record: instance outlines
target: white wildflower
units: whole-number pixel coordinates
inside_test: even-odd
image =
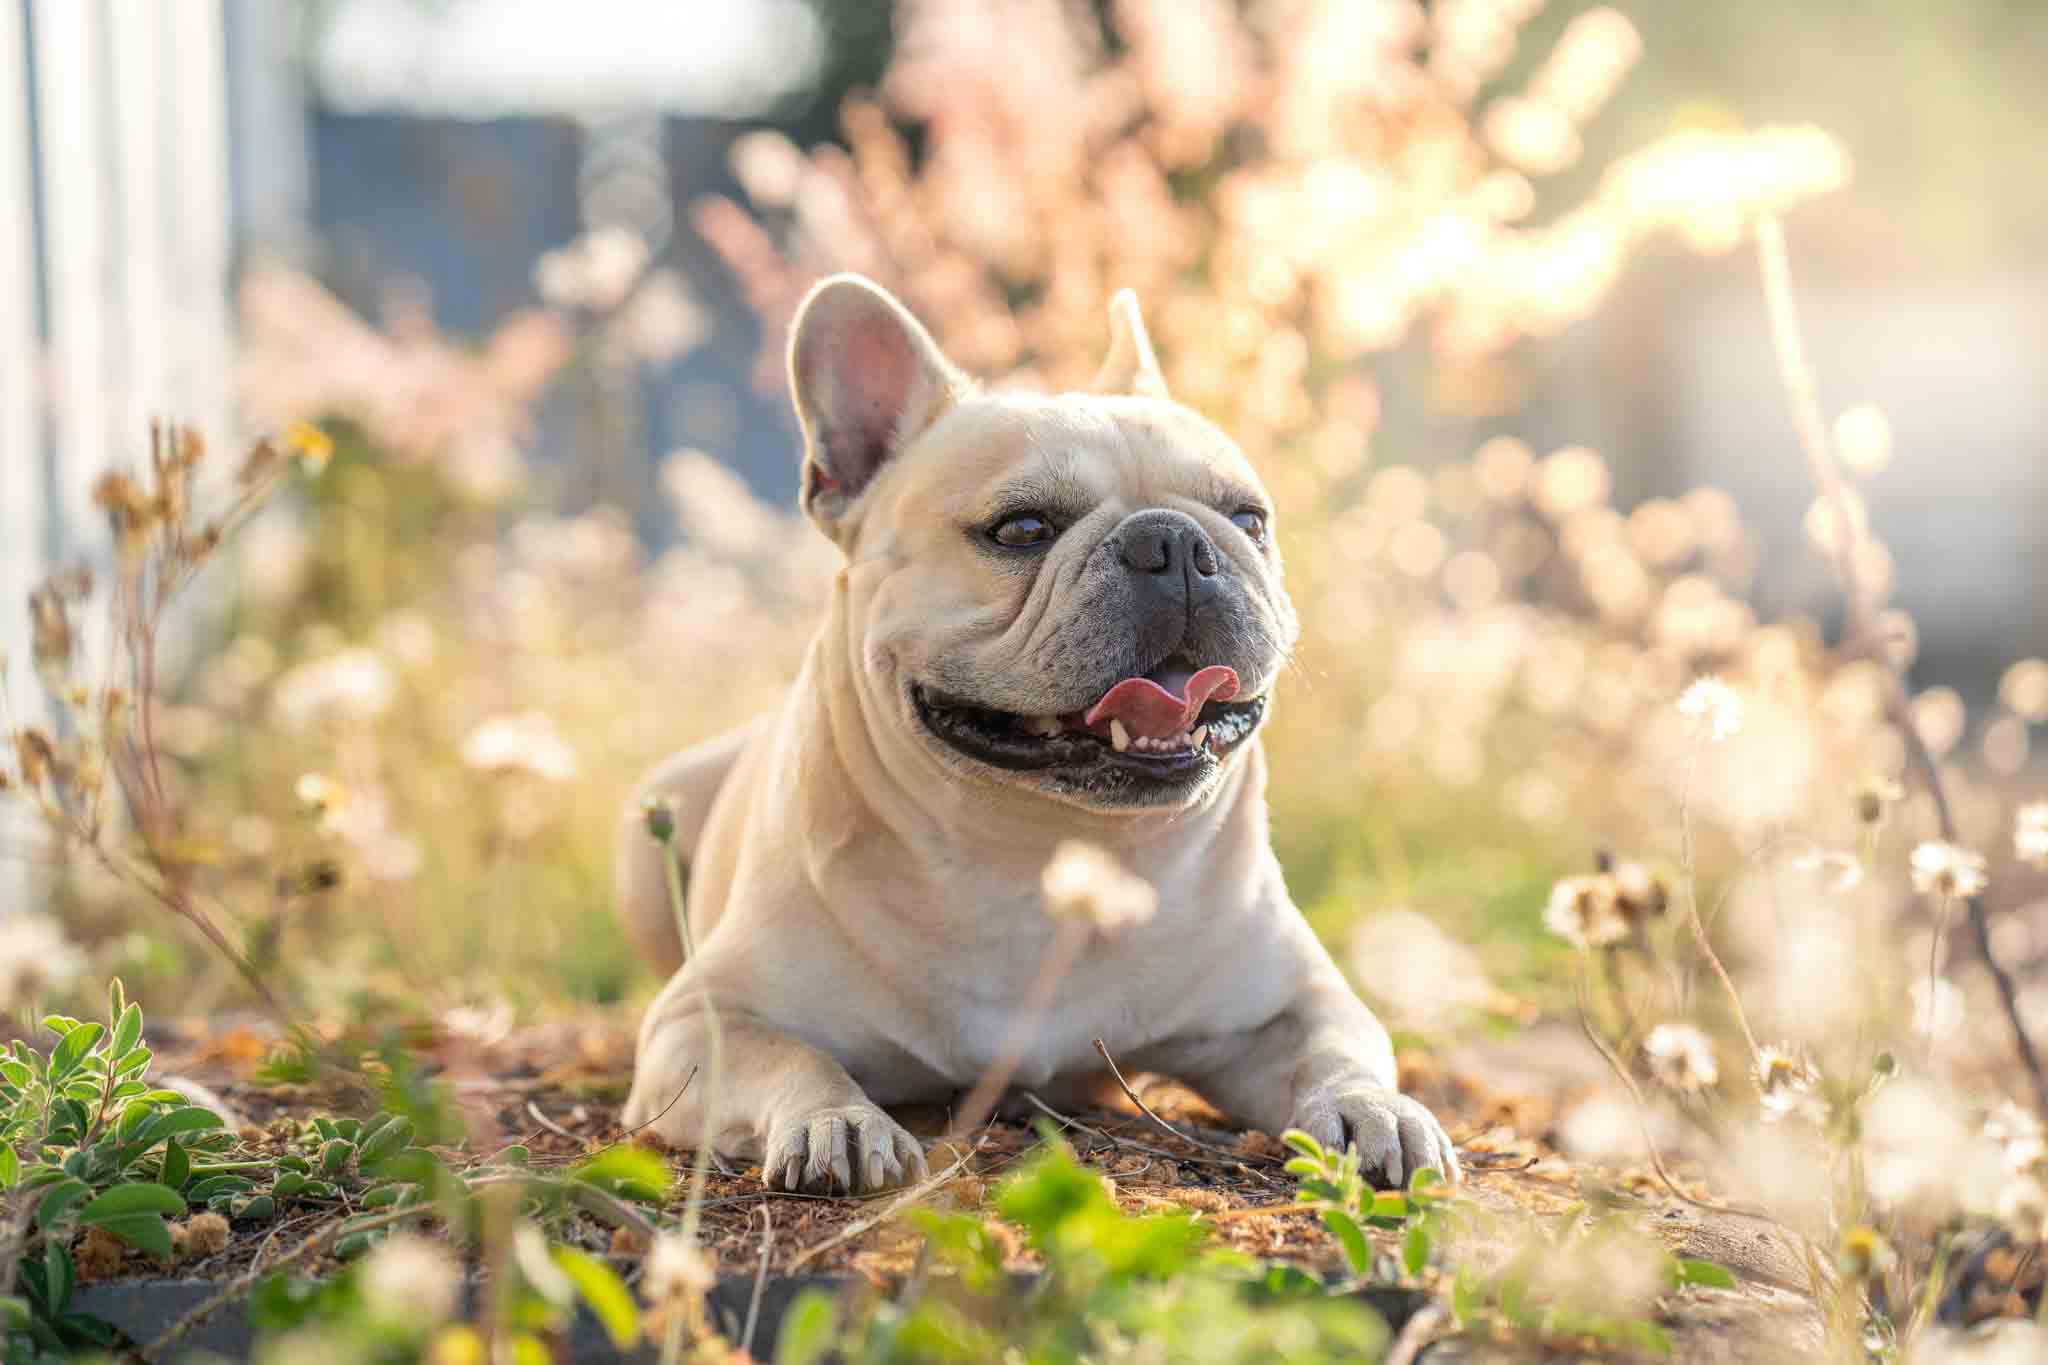
[[[1620,890],[1613,877],[1602,874],[1565,878],[1554,885],[1544,912],[1545,927],[1579,948],[1597,948],[1617,943],[1628,937],[1631,926],[1622,906]]]
[[[2000,1147],[2008,1170],[2014,1173],[2024,1172],[2048,1159],[2048,1141],[2044,1141],[2044,1129],[2039,1119],[2007,1099],[1985,1117],[1983,1134]]]
[[[1922,894],[1951,898],[1967,898],[1983,891],[1987,883],[1984,857],[1970,850],[1954,843],[1929,841],[1916,846],[1910,856],[1911,877],[1916,890]]]
[[[422,1328],[449,1319],[459,1307],[463,1273],[452,1255],[441,1245],[417,1234],[397,1233],[384,1240],[365,1258],[358,1272],[358,1285],[364,1302],[371,1314],[380,1320]]]
[[[522,772],[553,783],[572,780],[580,769],[576,751],[557,731],[551,719],[542,711],[530,710],[517,715],[491,717],[474,728],[461,746],[461,760],[468,766],[485,772]]]
[[[1713,675],[1703,675],[1688,686],[1678,699],[1678,710],[1686,717],[1695,736],[1718,744],[1739,732],[1743,722],[1743,704],[1741,698],[1732,688]]]
[[[2016,855],[2022,860],[2038,868],[2048,869],[2048,801],[2038,801],[2021,806],[2016,813],[2014,841]]]
[[[1149,882],[1126,871],[1112,855],[1092,844],[1074,839],[1061,842],[1042,872],[1041,887],[1046,914],[1057,920],[1076,919],[1087,923],[1108,937],[1148,922],[1157,911],[1157,893]]]
[[[296,666],[279,679],[272,700],[273,713],[284,726],[298,731],[325,720],[371,721],[388,710],[396,695],[396,678],[390,666],[375,652],[362,648],[349,648]]]
[[[674,1233],[662,1233],[655,1238],[645,1258],[641,1287],[649,1303],[658,1304],[703,1297],[715,1284],[715,1269],[706,1254],[692,1241]]]
[[[82,973],[86,964],[83,952],[64,936],[58,923],[49,916],[26,912],[0,916],[0,1008],[9,1009],[38,1001],[41,997],[66,991]]]
[[[1817,1070],[1809,1059],[1787,1046],[1764,1045],[1759,1050],[1754,1066],[1754,1076],[1759,1092],[1763,1121],[1776,1122],[1790,1115],[1798,1114],[1808,1117],[1818,1117],[1821,1109],[1812,1093],[1820,1078]]]
[[[1643,1049],[1652,1073],[1661,1083],[1675,1090],[1695,1092],[1714,1086],[1718,1079],[1718,1067],[1712,1044],[1701,1031],[1689,1024],[1658,1024],[1644,1040]]]

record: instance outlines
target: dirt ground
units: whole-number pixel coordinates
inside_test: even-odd
[[[1820,1320],[1805,1292],[1806,1273],[1782,1232],[1751,1219],[1712,1213],[1673,1197],[1649,1171],[1576,1165],[1550,1144],[1561,1112],[1593,1081],[1578,1060],[1560,1064],[1556,1048],[1509,1048],[1449,1058],[1403,1056],[1403,1086],[1442,1115],[1466,1162],[1468,1196],[1497,1211],[1560,1215],[1589,1197],[1630,1208],[1674,1252],[1723,1264],[1739,1278],[1736,1291],[1689,1290],[1667,1323],[1683,1360],[1772,1361],[1805,1357],[1820,1341]],[[1319,1222],[1296,1209],[1282,1146],[1269,1134],[1233,1131],[1194,1095],[1168,1083],[1139,1079],[1138,1093],[1170,1126],[1163,1127],[1129,1106],[1077,1114],[1026,1113],[1060,1128],[1080,1158],[1108,1177],[1120,1205],[1132,1212],[1185,1208],[1199,1214],[1218,1241],[1240,1251],[1325,1272],[1339,1269],[1341,1255]],[[445,1154],[456,1163],[518,1141],[530,1147],[535,1165],[568,1164],[626,1136],[616,1121],[630,1072],[632,1034],[623,1018],[597,1017],[481,1037],[439,1038],[424,1054],[450,1088],[471,1136]],[[837,1198],[770,1192],[755,1167],[711,1172],[703,1212],[704,1235],[724,1275],[752,1277],[766,1259],[768,1275],[848,1274],[885,1287],[912,1269],[918,1242],[902,1222],[883,1215],[893,1197]],[[215,1023],[174,1028],[155,1040],[164,1074],[207,1088],[251,1145],[273,1145],[311,1113],[344,1111],[315,1089],[259,1082],[256,1072],[272,1043],[258,1029]],[[954,1170],[932,1199],[943,1208],[974,1209],[1038,1140],[1027,1120],[1007,1116],[990,1124],[970,1147],[938,1144],[929,1153],[933,1171]],[[224,1280],[273,1263],[346,1210],[336,1207],[236,1225],[233,1243],[218,1256],[177,1266],[177,1274]],[[632,1239],[587,1219],[570,1233],[593,1250],[632,1252]],[[91,1267],[93,1277],[162,1275],[165,1270],[132,1251],[122,1264]],[[948,1115],[934,1107],[898,1115],[928,1140],[943,1134]],[[1445,1342],[1430,1359],[1483,1358],[1485,1343]],[[689,1156],[674,1153],[680,1191]],[[1372,1232],[1391,1253],[1397,1234]],[[1020,1243],[1014,1253],[1020,1269],[1030,1262]]]

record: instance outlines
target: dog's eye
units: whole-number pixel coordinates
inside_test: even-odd
[[[1010,516],[993,526],[989,532],[990,537],[999,544],[1011,548],[1023,548],[1047,543],[1055,538],[1056,532],[1051,522],[1042,515],[1028,513]]]
[[[1232,514],[1231,521],[1238,527],[1256,544],[1263,544],[1266,535],[1267,525],[1265,513],[1255,508],[1246,507]]]

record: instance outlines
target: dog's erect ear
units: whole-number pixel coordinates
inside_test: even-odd
[[[1168,396],[1167,387],[1149,338],[1134,291],[1125,288],[1115,295],[1110,304],[1111,332],[1110,351],[1092,386],[1094,392],[1106,394],[1130,394],[1161,399]]]
[[[819,282],[802,303],[792,326],[788,361],[792,394],[806,443],[801,495],[807,511],[831,533],[886,460],[915,438],[967,387],[967,381],[945,357],[922,325],[887,291],[860,276],[842,273]]]

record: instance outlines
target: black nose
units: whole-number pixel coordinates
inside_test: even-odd
[[[1125,520],[1116,533],[1118,560],[1134,575],[1149,581],[1152,588],[1177,598],[1196,599],[1207,595],[1220,566],[1216,548],[1199,524],[1182,512],[1155,508],[1134,514]]]

